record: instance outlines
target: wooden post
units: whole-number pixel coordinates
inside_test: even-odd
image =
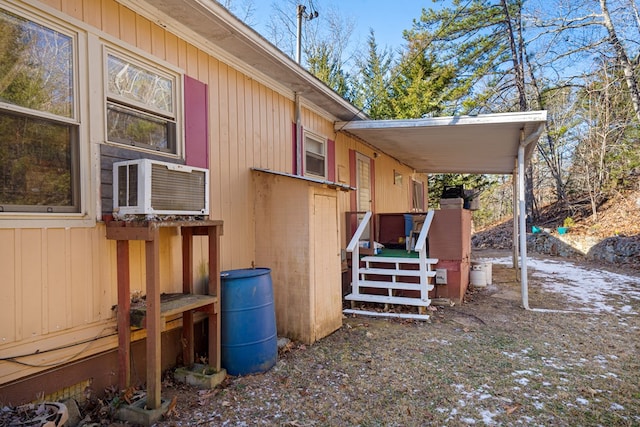
[[[182,257],[183,279],[183,293],[188,294],[192,294],[194,289],[193,282],[193,229],[190,227],[181,227],[182,237]],[[193,365],[195,356],[194,343],[194,318],[193,311],[190,310],[183,313],[183,325],[182,329],[183,347],[183,362],[185,366],[189,367]]]
[[[220,262],[219,243],[222,232],[222,225],[208,226],[208,244],[209,282],[208,291],[209,295],[216,295],[219,301],[214,305],[213,312],[208,317],[208,323],[209,333],[208,339],[209,365],[217,371],[221,370],[221,334],[220,311],[221,297],[220,293],[221,289],[220,276]]]
[[[130,344],[131,340],[130,323],[130,281],[129,258],[129,241],[125,240],[117,240],[117,276],[118,298],[117,320],[118,338],[118,384],[120,389],[124,391],[130,384]]]
[[[159,260],[159,232],[158,228],[153,227],[151,231],[151,239],[145,242],[146,266],[147,317],[146,318],[147,338],[146,343],[147,365],[147,407],[150,409],[158,409],[161,405],[161,324],[160,301]]]

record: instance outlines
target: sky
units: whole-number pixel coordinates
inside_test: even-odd
[[[413,0],[311,0],[320,15],[329,8],[342,12],[344,16],[353,20],[355,27],[352,42],[364,46],[368,36],[370,28],[374,30],[377,44],[381,48],[387,47],[395,51],[403,45],[402,31],[411,28],[413,19],[420,18],[422,7],[430,7],[434,4],[429,0],[424,1]],[[264,35],[267,33],[263,30],[272,12],[272,3],[289,4],[289,0],[256,0],[253,4],[256,10],[252,18],[255,23],[255,29]],[[300,4],[306,5],[309,12],[310,4],[309,0],[300,0]],[[294,8],[291,12],[294,18],[297,11]]]

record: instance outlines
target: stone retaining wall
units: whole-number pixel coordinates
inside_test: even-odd
[[[544,233],[528,234],[527,239],[527,250],[532,252],[565,257],[585,257],[589,259],[615,264],[628,266],[640,269],[640,236],[628,237],[622,237],[618,236],[601,239],[591,236],[574,235],[568,234],[562,235]]]

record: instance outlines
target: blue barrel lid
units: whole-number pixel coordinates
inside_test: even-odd
[[[248,268],[246,269],[241,269],[222,271],[220,275],[222,279],[239,279],[253,277],[271,273],[269,272],[272,270],[269,268]]]

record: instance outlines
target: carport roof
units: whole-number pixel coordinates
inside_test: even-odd
[[[515,168],[520,144],[525,145],[525,158],[529,159],[535,147],[538,138],[543,131],[547,116],[547,111],[490,114],[473,116],[457,116],[402,120],[361,120],[335,123],[335,130],[349,133],[363,140],[373,147],[395,158],[419,172],[426,173],[467,173],[490,174],[512,174]]]

